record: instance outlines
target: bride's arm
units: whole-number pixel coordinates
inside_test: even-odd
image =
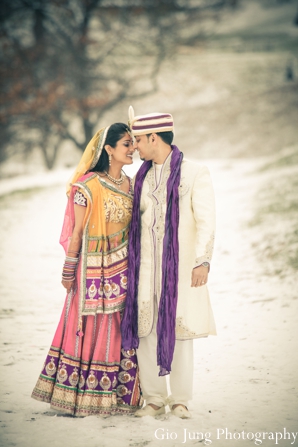
[[[75,287],[75,276],[78,259],[81,248],[82,243],[83,227],[83,223],[87,207],[75,204],[74,207],[75,220],[75,224],[71,239],[66,257],[66,259],[63,270],[62,285],[66,288],[68,293]]]

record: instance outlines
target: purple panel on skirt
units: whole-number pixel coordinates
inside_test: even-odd
[[[114,299],[123,294],[126,293],[127,285],[127,269],[121,273],[115,275],[111,278],[107,279],[98,278],[86,279],[86,299],[99,300],[103,298],[108,299]]]
[[[81,391],[94,391],[109,392],[116,391],[118,402],[129,405],[135,384],[135,380],[137,373],[137,359],[135,350],[127,351],[121,349],[120,365],[115,363],[114,365],[104,363],[103,366],[106,371],[101,371],[97,369],[100,365],[99,363],[93,364],[91,362],[90,366],[87,370],[81,369],[79,360],[70,359],[65,355],[59,358],[49,355],[46,358],[45,365],[41,373],[46,377],[50,377],[60,384],[65,386],[79,389]],[[108,371],[110,368],[116,371]]]

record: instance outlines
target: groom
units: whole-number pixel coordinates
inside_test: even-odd
[[[182,418],[189,418],[188,402],[192,399],[193,373],[193,339],[216,333],[213,315],[209,299],[207,284],[213,248],[215,223],[214,194],[208,169],[200,164],[183,159],[183,153],[172,143],[174,130],[173,117],[168,113],[155,113],[136,117],[131,106],[129,112],[130,124],[140,158],[144,161],[135,178],[134,201],[129,243],[128,285],[126,307],[122,323],[122,342],[124,349],[137,348],[141,386],[146,405],[134,414],[140,417],[148,415],[154,416],[165,413],[165,406],[169,404],[172,414]],[[167,394],[166,374],[169,374],[171,396]]]

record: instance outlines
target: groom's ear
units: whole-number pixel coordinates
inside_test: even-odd
[[[156,133],[152,133],[151,135],[151,139],[152,143],[155,143],[156,145],[157,139],[157,134]]]

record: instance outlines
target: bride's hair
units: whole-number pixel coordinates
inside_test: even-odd
[[[109,128],[104,146],[109,145],[115,149],[117,142],[126,134],[124,133],[130,132],[130,128],[126,124],[122,123],[113,123]],[[91,172],[97,171],[102,172],[109,169],[109,158],[106,150],[104,148],[97,163],[90,171]]]

